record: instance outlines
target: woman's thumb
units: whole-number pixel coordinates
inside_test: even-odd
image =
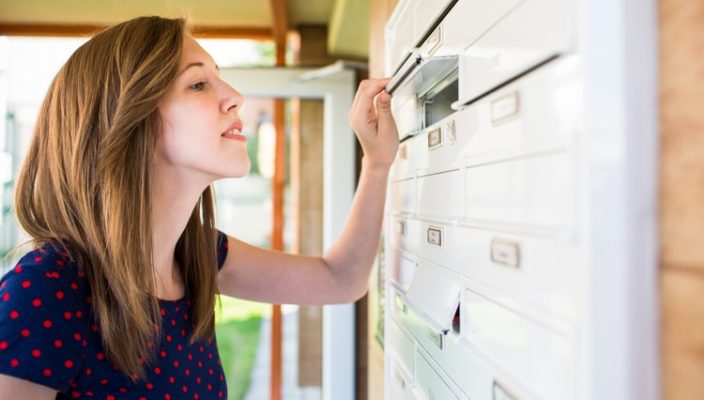
[[[378,124],[379,130],[383,131],[387,131],[392,130],[395,135],[396,129],[396,125],[391,112],[391,96],[384,91],[380,93],[377,99],[377,110]]]
[[[391,97],[387,92],[383,91],[378,95],[377,100],[377,108],[381,113],[381,111],[386,112],[390,112],[391,98]]]

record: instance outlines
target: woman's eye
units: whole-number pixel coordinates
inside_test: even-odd
[[[194,83],[189,86],[190,89],[196,90],[198,91],[203,90],[204,86],[205,86],[205,82],[201,81]]]

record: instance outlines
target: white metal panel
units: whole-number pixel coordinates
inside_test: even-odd
[[[415,27],[413,23],[413,14],[414,10],[413,6],[414,0],[400,0],[389,19],[385,28],[386,66],[387,74],[392,74],[397,67],[414,51],[415,41]]]
[[[410,138],[400,144],[395,163],[392,166],[390,173],[390,177],[395,180],[402,179],[410,176],[414,176],[416,171],[426,168],[428,155],[427,149],[423,142],[420,141],[415,138]]]
[[[517,308],[536,307],[536,314],[545,318],[552,314],[573,321],[577,318],[577,295],[579,259],[579,252],[576,244],[561,241],[536,238],[523,235],[517,235],[466,228],[456,230],[460,233],[457,245],[458,250],[463,251],[461,270],[465,276],[484,285],[496,289],[500,294],[496,298]]]
[[[659,392],[657,345],[657,273],[655,228],[656,136],[655,2],[630,0],[596,1],[531,0],[487,2],[460,0],[421,49],[419,54],[452,55],[461,47],[459,106],[473,100],[470,106],[438,123],[455,122],[456,142],[450,147],[442,131],[443,143],[430,149],[427,142],[434,125],[406,142],[409,146],[399,176],[418,177],[417,210],[406,215],[411,220],[421,219],[423,226],[417,234],[400,238],[399,248],[413,249],[421,265],[436,265],[438,271],[452,270],[465,276],[463,298],[485,299],[472,306],[468,300],[461,303],[462,322],[458,328],[465,338],[457,342],[454,331],[442,336],[443,348],[435,347],[434,334],[439,325],[414,300],[395,314],[414,337],[439,375],[451,377],[473,399],[533,398],[624,399],[656,399]],[[459,167],[461,212],[429,212],[439,196],[432,194],[424,204],[422,178]],[[473,318],[495,333],[483,338],[471,323]],[[441,229],[433,231],[430,244],[423,231],[432,226]],[[441,194],[454,190],[444,184],[434,185]],[[555,347],[572,351],[565,361]],[[469,384],[469,377],[481,377]]]
[[[467,323],[462,333],[470,345],[485,353],[490,359],[494,360],[528,388],[539,398],[558,400],[575,398],[575,353],[571,338],[551,330],[540,324],[529,320],[511,310],[497,304],[472,289],[467,289],[466,294],[464,319]]]
[[[413,377],[415,373],[415,346],[414,342],[397,322],[394,321],[390,326],[391,350],[407,374],[407,376]],[[413,383],[412,379],[409,383]]]
[[[466,48],[460,59],[460,102],[465,103],[487,93],[501,84],[557,54],[562,54],[574,48],[576,30],[574,24],[574,20],[570,17],[575,6],[573,2],[561,0],[524,0],[483,36]]]
[[[418,249],[422,240],[424,240],[421,236],[421,221],[413,218],[402,216],[389,216],[387,229],[389,237],[389,243],[392,248],[400,250],[410,254],[414,256],[418,254]]]
[[[449,382],[444,381],[437,370],[432,367],[424,354],[419,350],[416,360],[416,384],[414,392],[422,399],[433,400],[444,399],[442,400],[461,399],[467,398],[449,387]]]
[[[389,197],[389,202],[388,206],[391,211],[395,213],[412,213],[416,211],[416,178],[411,178],[398,181],[392,182]]]
[[[479,223],[496,223],[505,226],[533,227],[545,229],[566,230],[574,227],[576,191],[574,161],[568,152],[555,153],[469,167],[465,172],[466,218]]]
[[[417,263],[415,259],[412,255],[393,249],[388,256],[389,274],[389,278],[400,287],[404,291],[408,290],[408,289],[417,269]]]
[[[585,62],[585,120],[587,136],[580,157],[580,177],[585,187],[582,205],[580,237],[584,238],[584,267],[580,273],[583,323],[588,327],[580,339],[582,367],[580,376],[584,399],[623,399],[654,400],[660,398],[659,281],[657,226],[658,142],[658,71],[657,44],[658,2],[651,0],[592,0],[581,3],[583,34],[580,42]]]
[[[424,0],[422,1],[416,1],[413,15],[414,35],[418,41],[429,32],[436,23],[441,15],[458,0]]]
[[[462,204],[461,199],[462,191],[461,187],[462,183],[460,170],[454,170],[445,172],[424,176],[418,178],[418,215],[430,218],[455,218],[462,214]]]
[[[465,121],[465,132],[458,132],[456,123],[457,115],[454,113],[449,116],[428,127],[416,140],[418,146],[423,148],[418,152],[423,154],[427,159],[427,169],[419,174],[435,173],[439,171],[445,171],[457,168],[463,166],[461,159],[464,149],[468,146],[471,141],[472,135],[468,134],[471,128],[471,121]]]
[[[414,93],[407,93],[405,94],[398,94],[392,97],[391,104],[391,110],[395,120],[397,123],[397,128],[400,139],[419,131],[422,127],[422,116],[420,112],[422,110]]]
[[[459,145],[463,147],[463,155],[477,159],[481,157],[488,159],[502,156],[513,157],[548,150],[575,146],[578,134],[583,131],[583,78],[579,57],[573,56],[556,60],[491,94],[454,115]]]
[[[392,359],[392,360],[389,364],[391,387],[391,392],[392,390],[394,400],[416,400],[416,398],[413,394],[413,378],[407,374],[399,364],[397,360]]]
[[[414,234],[418,236],[416,253],[418,257],[429,260],[489,287],[496,289],[504,301],[537,308],[542,312],[547,312],[559,317],[575,320],[577,311],[577,278],[579,250],[575,244],[565,241],[483,230],[448,224],[420,221],[420,229],[416,229]],[[433,243],[426,232],[440,227],[441,245]]]

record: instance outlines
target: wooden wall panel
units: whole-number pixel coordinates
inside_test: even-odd
[[[298,162],[299,180],[300,188],[297,192],[299,220],[298,227],[298,253],[305,255],[322,255],[322,218],[323,178],[322,174],[323,132],[323,119],[324,105],[322,100],[300,100],[300,130]],[[322,386],[322,306],[300,306],[299,311],[299,334],[298,338],[299,352],[299,361],[298,384],[303,387],[310,386]]]
[[[661,314],[662,388],[664,400],[704,399],[704,193],[704,56],[704,1],[680,0],[659,0],[660,100],[661,146],[660,190],[661,294]]]
[[[323,216],[322,212],[323,200],[323,139],[324,105],[323,100],[297,100],[293,103],[298,111],[298,120],[291,122],[294,126],[291,147],[292,201],[295,211],[293,222],[296,229],[294,251],[303,255],[321,255],[323,246]],[[298,343],[298,385],[302,387],[320,387],[322,383],[322,324],[323,312],[321,306],[301,306],[299,310],[298,323],[299,328]],[[297,26],[300,40],[297,64],[301,66],[321,66],[333,62],[326,51],[327,33],[326,27],[316,26]]]
[[[665,265],[673,265],[682,268],[695,268],[704,274],[704,55],[704,0],[660,0],[660,9],[661,147],[661,226],[662,260]]]
[[[662,273],[662,334],[663,398],[667,400],[700,400],[704,398],[704,302],[702,295],[704,291],[704,275],[694,272],[689,272],[665,267]]]

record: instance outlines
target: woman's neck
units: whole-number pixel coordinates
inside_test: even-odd
[[[188,174],[180,173],[176,168],[166,168],[162,165],[155,168],[152,183],[152,237],[154,268],[157,290],[156,296],[161,299],[177,299],[182,297],[184,293],[184,283],[177,263],[175,259],[175,245],[185,229],[200,196],[210,182],[205,179],[194,179],[192,172]]]

